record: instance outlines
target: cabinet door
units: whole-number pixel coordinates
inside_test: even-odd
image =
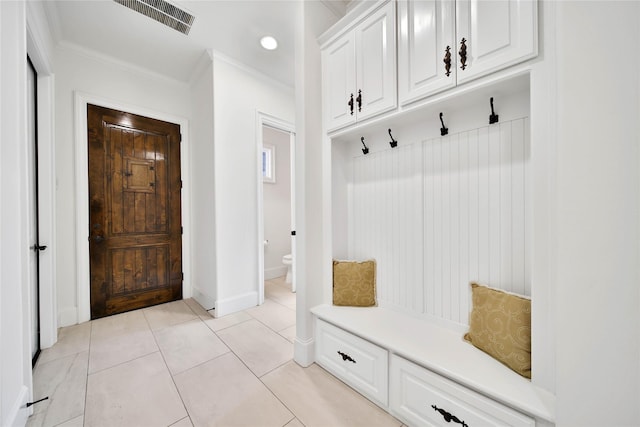
[[[467,57],[465,70],[461,69],[462,65],[461,55],[458,55],[458,67],[457,82],[461,83],[523,61],[537,55],[537,0],[457,0],[456,12],[457,52],[461,50],[461,40],[465,38]]]
[[[361,109],[357,108],[358,120],[362,120],[392,109],[397,106],[396,73],[396,58],[395,2],[391,1],[371,15],[355,29],[356,51],[356,70],[357,91],[361,98]]]
[[[323,87],[327,132],[355,122],[356,118],[356,111],[355,52],[355,38],[353,32],[349,32],[322,51],[323,77]],[[353,97],[353,110],[349,105],[350,98]]]
[[[457,52],[455,38],[455,3],[451,0],[401,0],[398,4],[399,25],[398,68],[399,97],[401,105],[455,86],[456,82],[456,64]],[[450,65],[448,73],[444,62],[448,47]]]

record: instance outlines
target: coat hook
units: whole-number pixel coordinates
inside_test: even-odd
[[[391,129],[388,129],[389,136],[391,137],[390,145],[393,149],[394,148],[397,146],[398,141],[396,141],[393,137],[391,133]]]
[[[368,154],[369,153],[369,149],[368,148],[365,144],[364,141],[364,137],[361,137],[361,142],[364,148],[362,148],[362,151],[364,155]]]
[[[448,128],[446,128],[443,119],[443,114],[441,111],[439,115],[442,126],[443,127],[439,130],[441,131],[441,136],[444,136],[448,134]]]
[[[493,101],[493,97],[490,98],[491,114],[489,118],[489,124],[493,124],[498,122],[499,120],[499,116],[495,114],[494,109]]]

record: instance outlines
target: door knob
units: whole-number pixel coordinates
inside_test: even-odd
[[[100,235],[96,235],[95,237],[94,235],[94,240],[96,243],[100,243],[104,241],[104,237]]]

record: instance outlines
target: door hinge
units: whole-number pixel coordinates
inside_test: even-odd
[[[181,275],[181,279],[184,280],[184,274],[182,271]]]
[[[181,234],[184,234],[184,228],[185,227],[181,226]]]
[[[181,179],[180,183],[180,187],[182,190],[183,186],[183,182]]]
[[[296,231],[294,230],[292,231],[291,232],[291,236],[296,236]]]

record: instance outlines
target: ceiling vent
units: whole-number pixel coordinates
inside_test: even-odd
[[[184,34],[188,34],[195,19],[193,15],[164,0],[113,0],[116,2],[159,22]]]

